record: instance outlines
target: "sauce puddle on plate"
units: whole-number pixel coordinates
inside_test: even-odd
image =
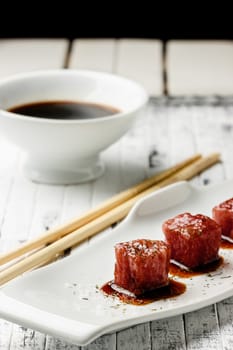
[[[159,300],[166,299],[178,296],[182,294],[186,291],[186,285],[183,283],[172,280],[174,279],[169,279],[169,284],[166,286],[151,291],[139,296],[133,296],[126,294],[120,292],[113,289],[114,281],[110,281],[105,284],[101,287],[101,290],[106,294],[115,297],[119,298],[122,302],[134,305],[143,305],[151,303]]]
[[[177,265],[173,263],[170,263],[169,269],[169,273],[174,276],[177,276],[183,278],[188,278],[216,271],[219,267],[223,265],[224,261],[223,257],[219,257],[218,259],[212,262],[205,265],[199,267],[193,270],[184,269]]]
[[[227,241],[229,240],[224,240],[222,239],[221,243],[220,248],[225,249],[233,249],[233,242]]]

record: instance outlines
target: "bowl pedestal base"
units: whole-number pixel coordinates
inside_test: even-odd
[[[24,165],[23,170],[25,174],[28,178],[34,182],[39,183],[59,185],[68,185],[82,183],[97,179],[99,177],[104,173],[104,165],[98,155],[88,159],[77,159],[73,160],[65,161],[66,165],[64,168],[64,162],[59,168],[59,163],[54,165],[54,159],[51,165],[48,161],[44,164],[39,160],[35,160],[27,159]]]

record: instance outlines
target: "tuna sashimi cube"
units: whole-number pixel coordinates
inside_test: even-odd
[[[223,235],[232,239],[233,239],[233,198],[232,198],[223,202],[216,206],[212,209],[213,219],[221,226],[222,230],[222,235]]]
[[[208,217],[200,214],[192,215],[189,213],[183,213],[172,218],[163,223],[162,228],[166,238],[166,241],[170,244],[171,250],[171,258],[191,269],[212,262],[218,258],[218,253],[221,241],[221,228],[215,221]]]
[[[142,239],[138,239],[132,241],[115,244],[115,253],[116,259],[114,277],[115,284],[137,295],[139,295],[157,288],[168,284],[168,274],[170,255],[170,248],[166,243],[162,241]]]

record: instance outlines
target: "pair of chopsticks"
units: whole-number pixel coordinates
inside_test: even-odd
[[[113,224],[124,218],[129,212],[133,205],[141,198],[163,187],[178,181],[188,180],[195,176],[204,170],[218,162],[220,159],[220,155],[215,153],[203,158],[200,154],[195,155],[176,165],[140,183],[133,187],[114,196],[97,207],[89,211],[85,214],[64,225],[49,231],[42,235],[22,245],[18,248],[7,253],[0,255],[0,266],[10,262],[14,263],[0,271],[0,286],[25,272],[49,262],[66,249],[73,247],[80,243],[86,239],[91,237]],[[19,257],[23,257],[22,260],[18,260]]]

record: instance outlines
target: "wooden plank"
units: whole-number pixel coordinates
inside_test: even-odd
[[[170,166],[173,161],[169,152],[168,151],[168,145],[170,145],[170,140],[169,123],[169,117],[168,113],[164,111],[164,108],[159,108],[155,102],[148,105],[147,110],[146,118],[144,120],[144,127],[146,127],[145,138],[144,136],[146,146],[143,146],[147,148],[148,155],[148,159],[147,176],[151,176],[155,173],[163,170],[167,167]]]
[[[81,347],[82,350],[116,350],[116,334],[113,334],[109,335],[105,335],[97,339],[89,345]],[[119,350],[122,348],[118,348]]]
[[[0,156],[0,168],[1,172],[0,185],[1,198],[0,202],[1,244],[3,243],[3,249],[9,248],[28,238],[30,232],[34,234],[34,228],[40,229],[39,223],[43,221],[44,215],[42,202],[46,197],[42,198],[41,192],[38,190],[39,186],[28,181],[22,174],[20,169],[21,161],[19,153],[17,149],[12,147],[1,139]],[[0,77],[3,78],[13,74],[31,70],[57,68],[62,67],[66,55],[66,51],[68,42],[65,40],[49,40],[0,40]],[[1,320],[0,322],[1,334],[0,345],[10,349],[27,348],[43,349],[45,342],[45,336],[37,332],[15,325],[12,329],[12,324]],[[47,195],[47,206],[59,198],[55,195],[52,195],[49,203]],[[38,212],[38,206],[40,206],[40,215]],[[30,226],[34,222],[35,226]],[[34,216],[34,221],[31,220]]]
[[[117,46],[115,72],[126,77],[137,81],[142,84],[150,95],[163,95],[163,76],[162,69],[163,71],[162,56],[162,43],[158,40],[131,40],[123,39],[118,41]]]
[[[85,184],[65,186],[65,190],[63,206],[62,214],[61,218],[61,222],[65,222],[81,215],[89,209],[91,205],[92,191],[92,187],[93,187],[91,183],[83,183]]]
[[[223,123],[223,109],[213,109],[213,107],[206,106],[201,108],[195,107],[191,111],[192,127],[195,134],[195,140],[197,148],[197,152],[201,153],[206,154],[214,152],[224,152],[224,148],[221,144],[221,140],[224,139],[224,128],[219,128],[219,124]],[[205,185],[212,184],[216,184],[222,182],[224,178],[225,172],[222,164],[218,164],[203,172],[200,176],[200,183]]]
[[[12,187],[6,211],[4,220],[1,231],[1,237],[4,239],[9,239],[17,241],[23,241],[27,239],[29,232],[34,206],[35,201],[36,185],[28,180],[24,176],[20,177],[20,176],[15,178]]]
[[[1,78],[9,76],[13,74],[41,69],[50,69],[59,68],[63,66],[65,59],[66,52],[68,44],[68,40],[58,39],[35,39],[7,40],[1,39],[0,42],[0,76]]]
[[[192,350],[207,350],[205,349],[214,350],[218,350],[222,349],[221,337],[220,336],[217,318],[216,314],[215,305],[210,306],[205,308],[194,312],[189,313],[185,315],[185,330],[187,345],[187,349]]]
[[[149,323],[143,323],[145,324],[138,325],[122,331],[118,333],[117,334],[117,349],[126,350],[149,350],[151,349],[150,334],[150,327]]]
[[[11,336],[12,330],[12,325],[11,323],[4,320],[0,320],[0,350],[4,350],[9,349],[10,345]]]
[[[154,350],[160,349],[179,350],[186,350],[185,337],[183,320],[182,316],[173,317],[168,319],[160,320],[151,322],[151,342],[152,344],[151,349]]]
[[[231,95],[233,90],[233,43],[230,41],[170,41],[167,45],[167,67],[168,93],[172,95],[189,95],[193,94],[198,95],[208,95],[212,94]]]
[[[46,342],[45,347],[40,349],[41,350],[75,350],[79,350],[80,348],[80,347],[74,344],[71,344],[62,340],[54,338],[55,337],[48,336],[46,340]]]
[[[111,73],[113,69],[114,58],[115,52],[115,40],[111,39],[101,39],[96,40],[90,39],[78,39],[73,42],[72,49],[70,57],[69,67],[75,69],[73,68],[101,71],[107,72]]]
[[[125,137],[121,139],[121,143],[120,162],[120,187],[126,189],[141,181],[146,177],[148,166],[148,144],[145,144],[145,131],[147,127],[144,122],[144,118],[137,121],[134,128],[129,131]],[[142,153],[142,149],[144,150]]]
[[[217,304],[218,315],[219,317],[219,322],[221,334],[222,341],[224,350],[231,350],[233,347],[233,333],[232,329],[233,321],[233,298],[231,297]]]
[[[36,192],[34,200],[35,204],[34,205],[33,214],[29,230],[29,234],[28,238],[31,238],[43,233],[47,230],[56,226],[60,223],[60,220],[63,207],[64,195],[65,190],[63,186],[56,186],[42,185],[36,185]]]
[[[53,224],[57,221],[72,217],[86,209],[91,205],[95,205],[118,190],[129,186],[145,177],[147,173],[152,172],[193,153],[197,150],[210,152],[217,149],[223,151],[225,146],[231,147],[232,141],[231,129],[225,127],[230,121],[223,117],[224,112],[222,108],[205,107],[158,107],[156,103],[149,107],[143,119],[139,120],[136,128],[131,130],[121,141],[103,154],[107,167],[105,175],[101,178],[94,182],[77,186],[55,187],[36,185],[35,202],[29,232],[34,235],[34,226],[44,227],[46,223]],[[184,326],[182,316],[178,316],[172,319],[151,322],[151,332],[149,323],[144,324],[113,334],[101,337],[84,349],[148,349],[185,349]],[[218,324],[217,313],[213,306],[185,315],[185,328],[187,336],[187,349],[221,349],[223,344],[227,350],[233,343],[231,332],[231,299],[228,304],[218,304],[219,320]],[[11,345],[15,349],[26,341],[25,347],[32,348],[37,344],[44,350],[45,336],[35,332],[36,344],[31,330],[19,330],[15,325]],[[47,337],[45,349],[79,349],[79,347],[51,337]],[[224,176],[222,166],[218,165],[204,174],[203,177],[210,182],[218,182]],[[21,179],[15,186],[17,187],[9,194],[10,199],[8,209],[13,207],[11,203],[13,196],[19,197],[23,195],[17,188],[21,186]],[[6,327],[6,334],[3,338],[5,343],[8,347],[11,329]],[[231,176],[233,168],[227,163],[229,177]],[[0,341],[5,328],[0,324]],[[225,160],[230,158],[230,150],[224,154]],[[17,206],[21,206],[18,198]],[[43,209],[43,202],[47,203]],[[219,330],[220,323],[222,337]],[[226,113],[232,112],[229,108]],[[29,199],[28,206],[32,205]]]
[[[195,137],[193,130],[192,122],[192,118],[187,118],[187,114],[188,110],[185,107],[181,108],[171,107],[168,111],[168,129],[167,131],[169,135],[169,147],[168,151],[171,155],[173,162],[176,163],[180,161],[185,158],[189,157],[197,152]]]
[[[45,340],[44,336],[40,333],[30,329],[25,328],[20,326],[14,325],[13,330],[10,346],[10,349],[13,350],[23,349],[27,350],[32,349],[39,350],[44,349],[45,341]]]

